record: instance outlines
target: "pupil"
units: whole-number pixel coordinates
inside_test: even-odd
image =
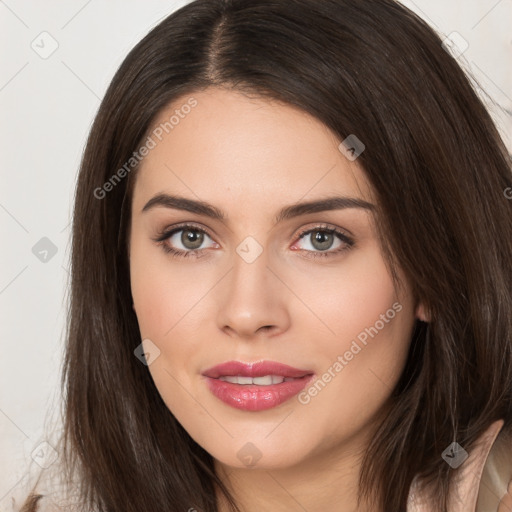
[[[324,250],[329,248],[332,244],[332,233],[322,232],[318,231],[313,239],[313,244],[317,249]]]
[[[182,242],[184,246],[190,249],[196,249],[201,246],[204,237],[203,233],[191,230],[183,231],[182,238]]]

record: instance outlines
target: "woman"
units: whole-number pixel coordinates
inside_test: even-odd
[[[512,504],[506,488],[512,477],[512,215],[506,192],[512,184],[509,156],[487,112],[455,60],[444,49],[438,36],[418,17],[392,0],[257,0],[195,0],[165,19],[132,50],[112,81],[92,127],[77,183],[73,235],[71,303],[65,369],[65,420],[59,461],[48,468],[59,475],[65,497],[37,483],[23,510],[63,509],[117,511],[410,511],[509,510]]]

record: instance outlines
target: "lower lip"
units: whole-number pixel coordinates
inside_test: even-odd
[[[222,380],[206,377],[206,382],[210,390],[215,396],[228,405],[240,410],[251,411],[260,411],[276,407],[296,395],[313,379],[313,375],[308,375],[301,378],[294,379],[294,380],[266,386],[233,384]]]

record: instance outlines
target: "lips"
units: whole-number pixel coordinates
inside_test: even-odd
[[[300,378],[313,373],[311,370],[301,370],[281,363],[269,361],[264,361],[252,363],[244,363],[237,361],[230,361],[213,367],[203,372],[205,376],[216,379],[220,377],[237,376],[257,378],[269,375],[281,376],[285,378]]]
[[[278,406],[300,392],[312,379],[314,375],[311,370],[303,370],[279,363],[270,361],[265,361],[253,363],[244,363],[237,361],[230,361],[210,368],[203,373],[208,388],[215,396],[228,405],[235,408],[248,411],[260,411]]]

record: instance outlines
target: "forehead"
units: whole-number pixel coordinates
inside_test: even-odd
[[[144,158],[138,170],[134,194],[134,204],[136,209],[153,194],[171,191],[207,199],[227,210],[232,206],[264,208],[271,209],[280,205],[337,193],[372,200],[370,186],[357,162],[348,160],[338,148],[341,141],[320,121],[307,113],[292,106],[261,98],[248,97],[239,92],[211,88],[203,91],[180,97],[159,113],[149,133],[154,146]]]

